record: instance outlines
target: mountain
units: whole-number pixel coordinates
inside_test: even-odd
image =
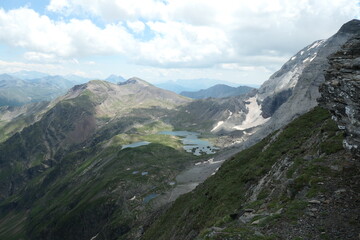
[[[138,78],[132,78],[120,85],[98,80],[75,86],[63,96],[42,107],[25,109],[5,107],[0,112],[1,117],[15,120],[19,117],[29,116],[31,123],[16,131],[8,132],[8,136],[0,145],[0,239],[90,239],[97,235],[106,238],[114,239],[118,236],[126,236],[131,240],[140,233],[139,227],[145,224],[152,213],[146,199],[172,188],[170,184],[176,175],[188,165],[193,165],[195,159],[204,159],[184,151],[178,137],[167,135],[158,135],[159,131],[172,130],[173,126],[162,120],[174,112],[176,107],[186,104],[192,100],[171,92],[160,89]],[[151,144],[135,148],[122,148],[128,144],[145,141]]]
[[[236,87],[239,85],[234,83],[220,80],[216,79],[200,78],[198,79],[180,79],[173,81],[169,81],[157,84],[155,85],[158,87],[172,91],[178,93],[186,91],[198,91],[205,88],[209,88],[217,84],[222,84],[234,87]]]
[[[13,77],[7,74],[2,74],[0,77],[0,106],[8,105],[13,106],[21,105],[27,103],[45,100],[49,100],[59,95],[59,90],[62,90],[57,86],[44,86],[40,83],[30,82]]]
[[[197,103],[197,111],[189,116],[191,118],[211,112],[211,117],[206,120],[214,123],[207,128],[214,134],[219,135],[218,142],[225,142],[225,145],[236,143],[241,144],[246,141],[245,147],[249,146],[257,142],[267,135],[285,125],[295,118],[318,105],[317,100],[320,96],[318,88],[324,81],[324,71],[329,67],[327,57],[340,49],[343,44],[350,39],[358,35],[356,23],[359,20],[355,20],[347,23],[333,36],[326,40],[319,40],[302,49],[285,63],[280,70],[275,73],[258,89],[246,96],[233,97],[230,102],[234,101],[233,98],[237,98],[238,105],[237,108],[243,110],[235,112],[231,109],[226,109],[215,107],[209,107],[214,100],[206,101],[200,101]],[[185,111],[191,112],[188,107]]]
[[[353,20],[343,26],[337,35],[327,41],[332,52],[325,57],[324,49],[319,49],[317,64],[306,66],[302,71],[307,77],[301,76],[293,81],[305,81],[319,76],[319,66],[326,65],[326,75],[321,77],[317,92],[307,86],[303,90],[310,94],[310,90],[319,95],[320,105],[303,114],[264,138],[259,142],[233,156],[224,163],[216,173],[190,193],[180,196],[169,209],[156,220],[145,232],[142,239],[179,239],[183,240],[198,239],[339,239],[357,239],[360,225],[358,218],[360,213],[359,200],[360,167],[358,163],[360,159],[359,150],[360,137],[358,133],[360,106],[360,99],[355,90],[359,88],[360,20]],[[279,85],[272,85],[270,81],[261,88],[279,89]],[[305,97],[301,103],[308,103],[313,100]],[[276,73],[271,80],[277,78]],[[292,85],[291,81],[285,83]],[[311,76],[309,70],[313,70]]]
[[[34,79],[39,78],[47,77],[50,75],[45,73],[34,71],[30,71],[22,70],[24,71],[20,71],[8,74],[16,78],[18,78],[24,80]]]
[[[11,75],[7,74],[2,74],[0,77],[0,106],[6,106],[4,105],[14,106],[18,106],[30,103],[44,101],[49,101],[63,94],[74,85],[79,83],[79,79],[74,80],[70,80],[65,78],[61,76],[49,76],[49,75],[39,78],[34,78],[22,80]]]
[[[11,106],[0,106],[0,143],[4,141],[16,133],[21,131],[24,128],[30,125],[39,120],[39,119],[49,105],[49,102],[40,102],[36,103],[32,103],[17,107]]]
[[[62,77],[74,83],[81,84],[89,81],[90,80],[92,79],[88,78],[72,74],[69,74]]]
[[[0,214],[0,238],[5,240],[16,239],[42,240],[123,239],[306,239],[353,239],[358,237],[359,196],[358,139],[358,94],[353,90],[357,88],[359,21],[355,20],[346,24],[330,39],[316,42],[302,50],[291,59],[259,89],[240,96],[217,99],[191,99],[157,87],[139,78],[133,78],[118,84],[97,80],[74,86],[63,95],[47,103],[0,108]],[[196,151],[195,144],[200,145],[207,141],[232,148],[219,148],[214,155],[207,155],[205,146],[199,156],[192,154]],[[320,96],[319,87],[321,85],[323,101],[333,114],[318,106],[316,98]],[[180,130],[172,135],[158,132]],[[14,79],[21,87],[24,80]],[[184,144],[191,148],[190,152],[185,151]],[[187,133],[183,130],[191,130],[197,133]],[[343,149],[343,142],[349,151]]]
[[[211,97],[216,98],[223,98],[245,94],[253,90],[253,88],[245,86],[233,87],[223,84],[218,84],[209,88],[200,90],[195,92],[188,92],[184,91],[179,94],[181,95],[196,99],[202,99]]]
[[[190,87],[183,86],[172,81],[167,81],[169,82],[160,83],[156,84],[157,87],[171,91],[172,91],[179,94],[180,92],[187,91],[195,91],[199,89],[194,89]]]
[[[118,83],[126,81],[126,79],[119,75],[120,76],[117,76],[113,74],[111,75],[104,80],[112,83]]]

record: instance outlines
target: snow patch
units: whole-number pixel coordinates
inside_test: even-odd
[[[261,125],[268,121],[270,119],[268,118],[266,119],[262,117],[261,113],[262,113],[260,104],[259,106],[256,100],[257,100],[257,94],[256,96],[248,99],[249,104],[248,107],[248,114],[246,115],[246,119],[243,121],[241,125],[236,126],[232,127],[237,130],[243,130]]]
[[[229,114],[228,118],[226,119],[229,120],[233,114],[230,110],[228,110]]]
[[[90,239],[91,240],[95,240],[97,237],[99,233],[97,234]]]
[[[312,58],[311,57],[309,61],[311,62],[316,58],[317,54],[316,52]]]
[[[304,53],[304,51],[302,51],[301,50],[300,55],[303,55]]]
[[[304,63],[308,61],[310,62],[314,60],[317,55],[317,54],[316,52],[313,56],[307,57],[307,58],[303,60],[303,64]]]
[[[310,60],[310,57],[308,57],[302,61],[304,63]]]
[[[290,60],[292,61],[296,59],[296,56],[293,56]]]
[[[225,121],[219,121],[217,124],[211,131],[212,132],[219,128],[224,122]]]
[[[308,50],[319,47],[321,45],[324,43],[324,40],[323,40],[316,42],[307,49]]]

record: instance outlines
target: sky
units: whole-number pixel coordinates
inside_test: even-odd
[[[15,0],[0,0],[0,73],[8,73],[24,70],[29,70],[61,75],[74,74],[95,79],[102,79],[111,74],[121,75],[126,78],[136,76],[153,83],[158,83],[178,79],[211,78],[241,84],[260,84],[266,80],[299,50],[317,40],[327,38],[336,33],[343,23],[355,18],[360,19],[360,0],[188,0]]]

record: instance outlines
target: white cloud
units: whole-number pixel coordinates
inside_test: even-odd
[[[58,73],[63,71],[63,69],[61,65],[49,64],[27,63],[16,61],[6,61],[0,60],[0,72],[6,73],[10,73],[19,71],[23,70],[34,71],[39,71],[51,74],[54,73]]]
[[[152,31],[156,34],[152,40],[139,43],[140,51],[139,57],[135,60],[140,63],[144,62],[152,65],[171,66],[194,67],[211,65],[218,61],[222,61],[232,56],[232,47],[225,34],[222,30],[204,26],[195,26],[184,23],[174,22],[148,22],[147,24]]]
[[[6,12],[0,8],[0,30],[3,34],[0,35],[0,40],[12,46],[19,47],[41,54],[55,55],[59,57],[78,57],[95,54],[104,54],[121,53],[125,51],[125,47],[131,45],[133,41],[132,37],[121,24],[107,24],[104,28],[100,28],[89,20],[84,20],[72,19],[68,22],[60,21],[54,21],[43,15],[41,16],[32,9],[24,8],[13,10]]]
[[[101,17],[107,21],[124,20],[136,20],[140,18],[151,19],[156,19],[163,18],[162,14],[166,12],[166,5],[164,2],[155,0],[96,0],[89,1],[87,0],[51,0],[49,5],[47,6],[47,10],[60,13],[69,15],[70,14],[77,13],[75,14],[81,13],[82,14],[87,13],[93,16],[97,16]]]
[[[47,62],[58,62],[57,59],[56,55],[52,54],[49,54],[37,52],[27,52],[24,54],[24,58],[28,61],[35,62],[42,62],[40,63]]]
[[[59,62],[67,60],[73,61],[88,56],[111,55],[120,55],[137,64],[170,68],[222,67],[240,70],[250,66],[266,69],[278,67],[301,48],[315,40],[329,37],[346,21],[359,16],[358,0],[319,0],[315,1],[309,0],[254,0],[250,1],[240,0],[169,0],[165,1],[157,0],[51,0],[46,9],[53,13],[67,16],[66,20],[55,21],[28,8],[23,8],[7,11],[0,9],[0,41],[9,45],[22,48],[27,52],[24,56],[28,61],[39,62]],[[94,16],[103,23],[101,27],[95,24]]]
[[[127,26],[135,33],[140,33],[144,31],[145,29],[145,24],[143,22],[139,21],[126,21]]]

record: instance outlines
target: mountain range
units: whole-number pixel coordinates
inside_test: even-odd
[[[335,35],[326,40],[316,41],[298,52],[260,87],[242,95],[223,98],[193,99],[157,87],[139,78],[134,78],[118,83],[119,76],[111,77],[117,84],[106,81],[94,80],[73,86],[64,94],[50,101],[19,106],[0,106],[0,239],[12,239],[80,239],[190,239],[356,239],[358,235],[360,210],[359,205],[359,161],[360,138],[358,133],[360,106],[358,94],[360,20],[353,20],[343,25]],[[6,74],[0,83],[9,89],[19,86],[38,86],[45,83],[48,76],[26,81]],[[207,155],[206,150],[212,145],[217,146],[215,155]],[[205,146],[198,156],[194,154],[200,146]]]
[[[216,98],[224,98],[233,96],[237,96],[248,93],[249,92],[255,88],[253,88],[245,86],[233,87],[223,84],[218,84],[209,88],[200,90],[195,92],[190,92],[184,91],[179,94],[181,95],[196,99],[202,99],[211,97]]]
[[[171,81],[168,81],[156,84],[157,87],[172,91],[179,94],[182,92],[193,92],[198,91],[212,87],[215,85],[219,84],[226,85],[232,87],[238,87],[238,84],[232,82],[224,81],[217,79],[200,78],[198,79],[179,79]],[[248,85],[251,87],[258,88],[256,87],[260,87],[256,85]]]

